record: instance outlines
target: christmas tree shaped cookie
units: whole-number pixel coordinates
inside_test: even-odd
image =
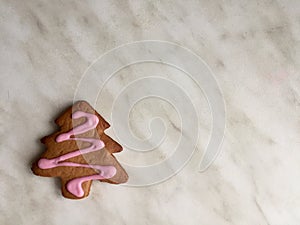
[[[104,130],[110,126],[86,101],[79,101],[68,109],[54,122],[61,127],[60,131],[54,133],[41,139],[42,143],[46,145],[46,150],[37,161],[33,163],[32,170],[36,175],[48,177],[60,177],[62,184],[62,194],[67,198],[76,199],[80,199],[88,196],[90,189],[93,180],[98,180],[115,184],[123,183],[128,180],[128,175],[112,154],[122,151],[122,147],[115,141],[105,134]]]

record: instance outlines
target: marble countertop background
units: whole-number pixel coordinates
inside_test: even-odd
[[[73,224],[118,224],[140,225],[145,224],[258,225],[300,225],[300,45],[300,2],[296,0],[230,1],[217,0],[161,1],[19,1],[0,0],[0,70],[1,74],[0,105],[0,224],[10,225],[17,224]],[[184,76],[177,71],[153,65],[140,65],[118,72],[105,88],[104,102],[95,108],[111,122],[109,105],[124,85],[146,73],[151,73],[167,77],[187,86],[199,113],[199,139],[195,154],[183,169],[170,179],[152,186],[138,187],[120,186],[94,182],[88,199],[77,201],[68,200],[61,197],[59,179],[35,177],[30,170],[31,161],[45,149],[38,139],[57,130],[53,121],[60,111],[72,102],[80,79],[90,64],[101,55],[118,46],[139,40],[160,40],[172,42],[191,50],[202,58],[212,70],[223,94],[226,107],[226,128],[221,153],[207,171],[200,173],[198,167],[210,134],[211,117],[204,95]],[[129,121],[134,133],[143,137],[149,134],[146,121],[157,115],[166,120],[170,138],[162,150],[145,157],[127,150],[115,155],[121,162],[144,165],[168,156],[176,138],[177,126],[180,122],[173,108],[167,102],[147,99],[137,104],[133,111]],[[114,138],[114,132],[110,129],[109,134]]]

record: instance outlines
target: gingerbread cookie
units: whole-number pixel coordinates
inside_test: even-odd
[[[128,179],[128,175],[112,154],[122,151],[122,146],[105,134],[104,130],[110,126],[86,101],[79,101],[68,109],[54,122],[61,127],[60,131],[54,133],[41,139],[41,142],[45,144],[47,148],[45,152],[41,155],[40,159],[33,163],[32,170],[36,175],[48,177],[60,177],[62,184],[62,193],[66,198],[75,199],[80,199],[88,196],[90,189],[93,180],[98,180],[115,184],[125,183]]]

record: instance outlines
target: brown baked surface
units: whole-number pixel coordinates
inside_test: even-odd
[[[90,143],[79,141],[70,140],[57,143],[55,140],[59,134],[68,132],[75,127],[85,122],[85,118],[73,119],[71,118],[72,112],[81,111],[94,114],[99,118],[99,122],[96,128],[85,133],[84,134],[76,135],[76,137],[100,138],[105,144],[105,148],[98,151],[92,152],[65,160],[65,161],[85,164],[104,165],[112,165],[116,167],[117,171],[115,176],[109,179],[101,180],[100,181],[116,184],[125,183],[128,179],[128,175],[112,154],[122,151],[122,146],[105,134],[103,131],[111,126],[85,101],[79,101],[69,108],[60,116],[54,122],[60,127],[60,130],[52,134],[41,139],[41,142],[46,145],[46,151],[39,157],[50,159],[78,150],[80,148],[88,147]],[[47,169],[40,169],[37,164],[38,160],[32,164],[32,169],[33,173],[40,176],[51,177],[60,177],[62,185],[62,193],[64,197],[72,199],[79,199],[84,198],[89,195],[90,188],[92,181],[83,182],[82,186],[84,193],[84,197],[77,197],[70,193],[65,187],[67,182],[75,178],[98,174],[100,173],[92,168],[74,167],[63,166]]]

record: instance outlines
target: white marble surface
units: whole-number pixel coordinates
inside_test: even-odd
[[[151,224],[254,225],[300,225],[300,79],[299,75],[300,59],[300,2],[296,0],[260,1],[204,1],[16,1],[0,0],[0,70],[1,74],[0,107],[0,224],[73,224]],[[150,64],[135,65],[118,72],[105,87],[102,102],[97,102],[97,110],[110,121],[110,107],[113,100],[124,85],[146,74],[162,76],[184,85],[198,111],[200,135],[196,152],[183,170],[167,181],[151,186],[138,188],[94,182],[88,199],[77,201],[68,200],[61,197],[58,179],[37,177],[31,173],[30,163],[44,150],[38,139],[58,129],[52,121],[64,107],[72,103],[77,86],[83,74],[92,61],[109,50],[123,44],[146,39],[170,41],[190,49],[201,57],[213,71],[223,93],[226,106],[226,131],[221,154],[207,171],[199,174],[198,166],[209,137],[211,121],[210,111],[203,94],[192,82],[177,70]],[[138,103],[130,115],[129,122],[133,133],[141,138],[149,136],[146,121],[158,116],[165,120],[168,131],[167,139],[158,151],[153,151],[147,156],[127,150],[115,155],[120,161],[137,165],[147,165],[162,160],[171,154],[178,138],[179,117],[168,102],[150,98]],[[107,132],[114,137],[112,129]]]

